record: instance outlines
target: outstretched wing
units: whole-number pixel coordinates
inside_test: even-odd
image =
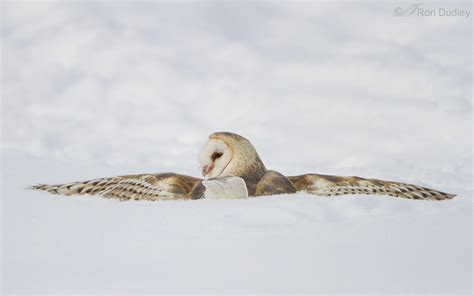
[[[440,200],[451,199],[457,195],[450,194],[435,190],[410,184],[372,179],[366,179],[358,177],[353,177],[335,176],[316,174],[307,174],[298,176],[289,176],[290,181],[292,181],[297,191],[300,191],[323,196],[331,196],[349,194],[364,194],[387,195],[411,199]]]
[[[117,198],[121,200],[128,200],[132,199],[139,200],[167,200],[200,198],[199,194],[201,193],[203,186],[200,179],[188,176],[169,173],[161,174],[148,174],[130,175],[105,178],[55,185],[38,184],[31,187],[31,189],[46,191],[54,194],[75,195],[82,195],[86,194],[95,195],[99,195],[109,198]]]

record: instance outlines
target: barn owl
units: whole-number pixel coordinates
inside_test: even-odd
[[[295,176],[285,176],[276,171],[267,169],[250,141],[239,135],[227,132],[218,132],[210,135],[208,140],[199,155],[198,162],[204,179],[172,173],[143,174],[129,175],[56,185],[49,185],[41,184],[32,186],[32,189],[47,191],[54,194],[75,195],[96,195],[123,200],[163,200],[217,198],[242,198],[281,194],[291,194],[300,192],[324,196],[332,196],[348,194],[358,194],[387,195],[411,199],[430,200],[452,199],[455,195],[410,184],[351,176],[334,176],[318,174],[307,174]]]

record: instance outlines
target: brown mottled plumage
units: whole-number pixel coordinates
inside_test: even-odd
[[[321,196],[332,196],[348,194],[357,194],[386,195],[400,197],[411,199],[418,199],[441,200],[454,198],[455,195],[442,192],[410,184],[372,179],[367,179],[356,177],[333,176],[316,174],[307,174],[299,176],[289,176],[288,179],[293,183],[297,190]]]
[[[129,175],[56,185],[37,185],[30,187],[33,189],[47,191],[54,194],[75,195],[89,194],[124,200],[160,200],[197,199],[206,197],[206,184],[217,182],[212,194],[215,195],[215,189],[224,188],[220,182],[224,182],[228,178],[237,177],[242,178],[236,184],[240,182],[245,190],[238,192],[251,196],[257,196],[303,192],[323,196],[331,196],[347,194],[358,194],[387,195],[411,199],[434,200],[452,199],[455,195],[431,189],[404,183],[356,177],[333,176],[317,174],[309,174],[287,177],[275,171],[267,170],[252,144],[245,138],[236,134],[224,132],[210,134],[208,142],[199,156],[200,165],[204,176],[209,178],[204,183],[202,179],[171,173]]]
[[[198,192],[201,187],[201,179],[188,176],[171,173],[163,173],[161,174],[147,174],[129,175],[97,179],[87,181],[70,183],[58,185],[47,185],[41,184],[30,187],[33,189],[47,191],[54,194],[75,195],[82,195],[86,194],[93,195],[100,195],[109,198],[116,198],[122,200],[159,200],[200,198],[200,196],[193,196],[193,192]]]

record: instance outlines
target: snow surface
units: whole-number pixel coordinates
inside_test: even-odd
[[[472,290],[472,17],[394,17],[395,2],[381,3],[188,3],[174,4],[143,2],[138,4],[86,2],[63,4],[2,2],[2,290],[3,294],[276,293],[411,293],[470,294]],[[240,200],[211,200],[151,202],[121,202],[93,197],[60,197],[24,189],[34,183],[58,183],[124,174],[171,171],[197,176],[196,155],[212,131],[231,131],[244,135],[254,143],[267,167],[289,175],[311,172],[379,178],[417,184],[460,195],[456,199],[443,202],[425,202],[378,196],[317,197],[303,194]],[[470,4],[424,4],[424,8],[470,8]]]

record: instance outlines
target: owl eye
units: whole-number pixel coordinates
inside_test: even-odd
[[[214,152],[211,157],[213,160],[214,160],[221,157],[223,154],[222,152]]]

